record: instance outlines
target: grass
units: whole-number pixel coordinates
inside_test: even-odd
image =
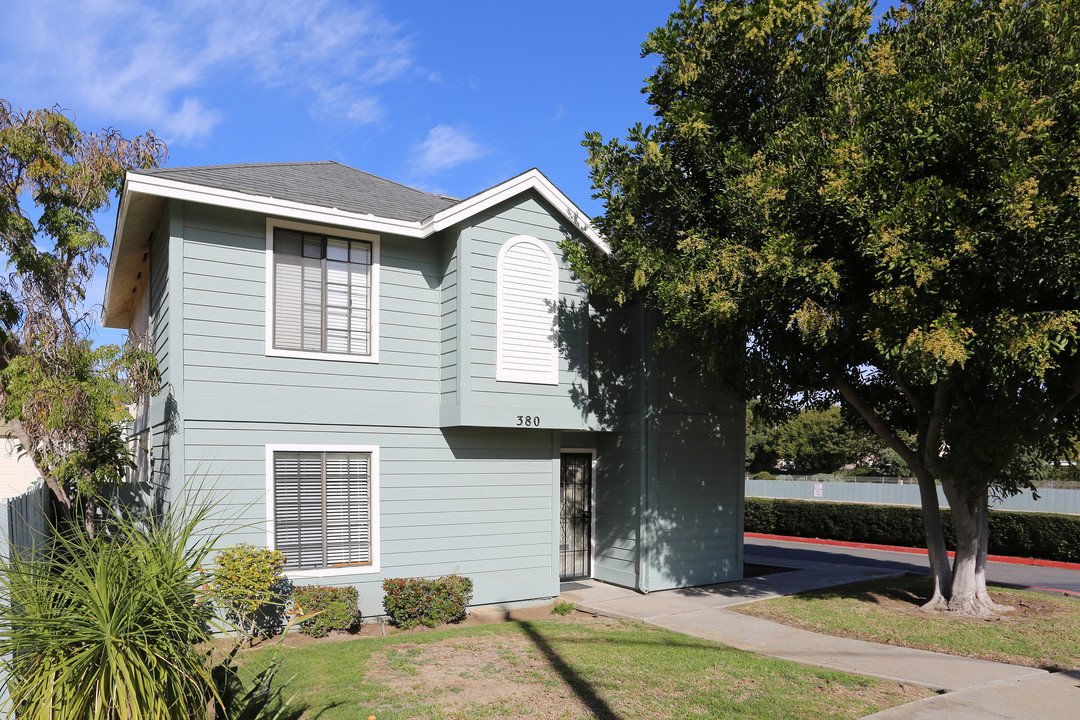
[[[945,614],[920,612],[917,608],[930,597],[930,578],[913,576],[872,581],[737,606],[733,610],[821,633],[1054,670],[1080,668],[1080,603],[1072,599],[1003,588],[990,588],[996,602],[1013,606],[1016,611],[991,619],[956,618]]]
[[[618,720],[633,718],[856,718],[928,695],[929,691],[758,656],[711,642],[633,623],[574,615],[564,618],[393,635],[389,637],[318,643],[287,650],[279,677],[288,683],[283,696],[293,698],[281,715],[288,720],[376,718],[382,720],[432,717],[477,720],[512,717]],[[254,673],[273,656],[270,651],[252,650],[242,660],[246,672]]]

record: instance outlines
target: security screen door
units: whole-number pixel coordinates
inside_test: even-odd
[[[591,521],[592,455],[585,453],[562,453],[561,458],[561,526],[560,549],[560,576],[562,580],[588,577],[590,572]]]

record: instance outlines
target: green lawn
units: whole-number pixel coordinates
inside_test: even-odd
[[[633,623],[587,617],[577,614],[566,618],[318,643],[285,650],[285,661],[277,677],[287,683],[283,697],[291,698],[283,718],[331,720],[426,718],[482,720],[488,718],[596,718],[604,720],[639,718],[856,718],[927,695],[930,691],[757,656],[707,641]],[[271,649],[247,651],[241,658],[246,673],[257,671],[276,652]]]
[[[733,610],[817,632],[1054,670],[1080,668],[1080,602],[1074,599],[1002,588],[990,588],[996,602],[1013,606],[1016,611],[991,619],[956,618],[945,614],[920,612],[917,607],[929,597],[931,588],[929,577],[901,577],[861,583],[737,606]]]

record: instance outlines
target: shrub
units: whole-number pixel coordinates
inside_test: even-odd
[[[316,637],[326,637],[330,631],[349,631],[354,629],[360,624],[362,617],[358,607],[358,590],[352,586],[295,586],[292,596],[292,601],[303,615],[319,613],[299,623],[299,632]]]
[[[432,627],[445,623],[455,622],[465,617],[468,605],[472,598],[473,586],[471,579],[454,574],[435,579],[413,578],[394,578],[383,580],[384,597],[383,602],[384,608],[394,624],[405,629],[421,624]]]
[[[1071,465],[1056,465],[1050,468],[1047,479],[1057,482],[1080,482],[1080,466]]]
[[[281,574],[286,559],[280,551],[257,547],[247,543],[241,543],[228,548],[217,555],[213,583],[215,596],[239,627],[252,639],[258,633],[270,635],[282,626],[285,580]]]
[[[748,532],[916,547],[926,547],[921,509],[917,507],[762,498],[746,498],[744,528]],[[1080,561],[1080,517],[1070,515],[992,510],[989,516],[989,553],[994,554],[1070,562]],[[950,511],[942,509],[942,521],[946,544],[949,549],[955,549],[955,533]]]
[[[762,471],[753,475],[753,479],[758,480],[776,480],[777,476],[773,474],[766,471]]]
[[[575,604],[568,602],[558,602],[552,609],[552,613],[564,616],[570,614],[575,608]]]

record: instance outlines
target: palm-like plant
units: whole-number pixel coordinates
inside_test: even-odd
[[[8,659],[11,711],[21,718],[45,719],[128,720],[205,717],[209,702],[216,700],[209,656],[196,645],[210,639],[212,616],[202,590],[200,567],[218,538],[197,534],[210,512],[204,506],[185,515],[171,514],[141,522],[118,516],[110,518],[109,531],[92,538],[77,523],[53,539],[48,549],[36,557],[24,558],[15,553],[0,565],[0,650]]]

